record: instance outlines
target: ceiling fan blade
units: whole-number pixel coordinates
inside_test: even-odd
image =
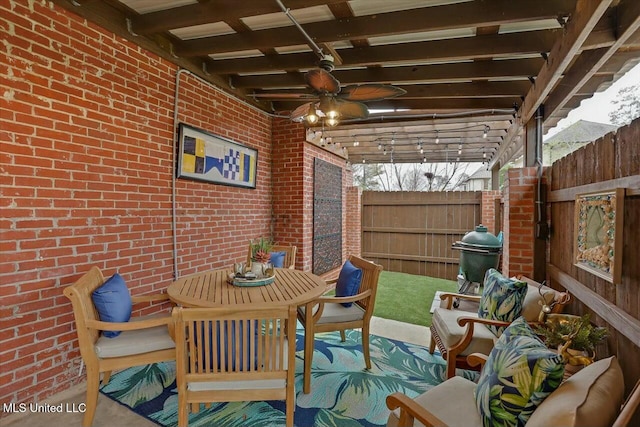
[[[312,103],[306,103],[299,106],[291,112],[291,113],[290,117],[292,121],[298,121],[296,122],[302,121],[307,114],[309,110],[309,108]]]
[[[368,107],[364,104],[359,102],[347,101],[339,99],[336,99],[337,107],[340,117],[346,119],[363,119],[369,117],[369,112]]]
[[[376,101],[401,96],[407,92],[403,89],[392,85],[376,84],[364,84],[360,85],[350,85],[343,88],[340,94],[340,98],[352,101]]]
[[[308,85],[314,90],[319,93],[328,93],[335,94],[340,92],[340,84],[338,80],[326,70],[319,68],[308,71],[305,75],[305,79]]]

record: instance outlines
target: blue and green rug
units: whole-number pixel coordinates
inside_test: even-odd
[[[445,370],[444,360],[437,354],[430,355],[427,348],[372,335],[371,340],[372,369],[368,371],[364,368],[360,331],[347,331],[347,342],[341,343],[339,333],[316,334],[315,349],[312,371],[312,391],[309,395],[302,393],[303,350],[303,331],[298,331],[296,361],[296,406],[294,422],[297,427],[364,427],[385,426],[389,412],[384,401],[389,394],[398,391],[413,397],[442,382]],[[115,373],[108,384],[101,389],[102,393],[161,426],[172,427],[177,425],[177,404],[178,400],[175,378],[175,363],[170,362],[131,368]],[[284,401],[213,403],[210,408],[201,407],[198,413],[190,414],[189,426],[252,427],[283,426],[285,422],[285,408]],[[470,378],[475,375],[471,372],[465,372]]]

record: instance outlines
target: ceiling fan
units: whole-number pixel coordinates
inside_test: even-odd
[[[280,0],[276,0],[281,9],[298,29],[307,40],[310,47],[318,54],[320,61],[317,68],[309,70],[305,75],[305,81],[312,90],[312,94],[287,94],[285,98],[294,99],[311,99],[311,101],[301,105],[291,112],[291,120],[300,122],[305,120],[310,124],[314,124],[324,117],[324,122],[330,126],[335,126],[339,119],[363,119],[369,117],[369,108],[362,102],[374,101],[396,97],[405,94],[405,90],[391,85],[379,84],[372,84],[350,85],[342,88],[339,81],[330,73],[335,68],[333,56],[325,53],[306,32]],[[255,94],[254,97],[275,98],[282,96],[274,94]]]
[[[363,102],[381,100],[395,97],[405,94],[405,90],[395,86],[383,84],[371,84],[349,85],[342,88],[339,82],[331,73],[334,67],[333,56],[329,55],[323,55],[318,67],[308,71],[305,75],[305,81],[313,92],[311,96],[313,100],[298,107],[291,114],[291,119],[295,121],[305,120],[310,124],[315,124],[322,117],[326,118],[326,123],[331,126],[336,125],[339,119],[363,119],[368,117],[369,109]],[[290,96],[300,99],[308,99],[310,94],[291,94]]]

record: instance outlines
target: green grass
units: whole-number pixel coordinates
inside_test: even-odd
[[[456,281],[442,279],[403,273],[383,271],[379,279],[374,312],[374,316],[425,326],[429,326],[431,322],[430,308],[436,291],[458,292],[458,286]]]

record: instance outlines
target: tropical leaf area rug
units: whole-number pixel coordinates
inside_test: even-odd
[[[296,355],[296,406],[294,422],[297,427],[369,427],[385,425],[389,412],[384,401],[388,395],[398,391],[414,397],[444,380],[445,362],[438,354],[431,355],[427,348],[372,335],[371,340],[372,370],[365,370],[360,331],[347,331],[345,343],[341,342],[338,332],[316,334],[312,371],[311,394],[302,393],[303,351],[304,331],[298,331]],[[101,389],[102,393],[142,416],[162,426],[172,427],[177,425],[177,406],[178,398],[175,379],[175,363],[167,362],[131,368],[115,373],[108,384]],[[284,401],[214,403],[208,408],[201,404],[199,412],[189,414],[189,426],[250,427],[285,426],[285,406]],[[477,374],[464,370],[465,377],[472,379]]]

